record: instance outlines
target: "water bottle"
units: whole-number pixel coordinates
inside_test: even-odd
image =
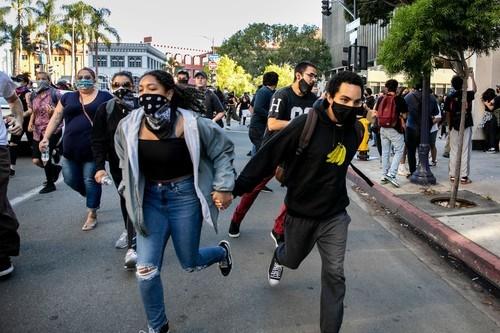
[[[45,151],[41,152],[41,160],[44,166],[45,165],[46,165],[50,158],[49,151],[47,148]]]
[[[101,183],[103,185],[109,185],[113,184],[112,178],[107,175],[103,177],[102,176]]]

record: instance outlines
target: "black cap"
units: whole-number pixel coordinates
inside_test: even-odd
[[[194,76],[195,78],[199,76],[203,76],[206,80],[208,78],[206,73],[202,71],[197,72]]]
[[[16,76],[12,76],[11,79],[16,82],[24,82],[28,83],[30,81],[28,76],[25,74],[19,74]]]

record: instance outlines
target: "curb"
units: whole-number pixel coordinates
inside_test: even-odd
[[[379,184],[375,184],[371,187],[349,167],[347,174],[347,178],[366,192],[375,197],[379,203],[391,210],[429,238],[441,246],[464,263],[481,276],[485,278],[498,288],[500,288],[500,258],[485,249],[444,224],[442,222],[397,196]]]

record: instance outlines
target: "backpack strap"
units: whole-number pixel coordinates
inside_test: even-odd
[[[303,129],[299,140],[299,144],[296,151],[296,155],[299,156],[303,153],[304,149],[308,146],[311,138],[313,134],[317,123],[318,115],[316,110],[315,109],[311,109],[308,113],[305,125]]]
[[[114,99],[110,99],[106,104],[106,120],[110,120],[109,119],[115,107],[116,102],[116,98],[112,98]]]

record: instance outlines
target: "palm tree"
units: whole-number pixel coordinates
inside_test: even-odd
[[[43,34],[46,41],[47,47],[47,53],[48,59],[47,64],[50,65],[52,61],[52,35],[58,19],[58,15],[56,15],[55,11],[56,9],[55,4],[55,0],[46,0],[42,1],[38,0],[36,2],[37,23],[44,28]]]
[[[13,70],[14,74],[20,73],[20,67],[22,52],[23,44],[21,40],[23,32],[25,21],[30,18],[34,12],[34,8],[31,6],[32,0],[10,0],[10,6],[2,8],[9,8],[15,12],[16,16],[16,24],[14,28],[16,35],[11,41],[13,48],[14,52],[13,63]]]
[[[10,33],[11,26],[7,24],[5,17],[8,13],[10,8],[8,7],[0,7],[0,47],[9,41],[10,41],[9,33]]]
[[[97,9],[95,7],[91,16],[90,33],[91,39],[94,43],[94,55],[95,68],[96,76],[98,76],[98,45],[100,40],[104,42],[109,48],[111,44],[111,40],[109,39],[108,34],[114,37],[119,44],[120,42],[120,37],[116,29],[110,26],[106,19],[111,13],[110,9],[105,8],[101,8]]]
[[[76,65],[75,61],[76,59],[75,50],[77,43],[82,44],[83,56],[85,58],[85,46],[87,38],[87,30],[89,18],[92,12],[95,9],[91,6],[86,4],[82,1],[80,1],[75,3],[67,5],[63,5],[62,8],[66,13],[64,20],[67,26],[71,27],[72,60],[72,68],[71,83],[75,82],[74,81],[74,77],[76,73]]]

